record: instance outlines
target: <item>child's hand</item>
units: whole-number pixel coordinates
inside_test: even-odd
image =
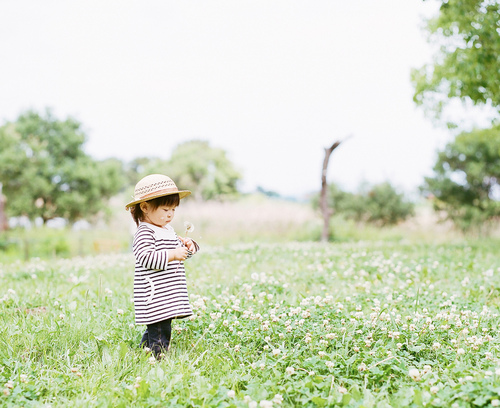
[[[172,260],[182,261],[186,260],[188,256],[188,248],[187,248],[183,246],[179,246],[181,247],[176,247],[174,251],[173,250],[174,259]]]
[[[179,237],[179,238],[189,250],[192,254],[196,253],[196,247],[193,242],[191,238],[187,238]]]

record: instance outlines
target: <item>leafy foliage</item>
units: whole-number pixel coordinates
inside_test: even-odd
[[[463,101],[468,100],[475,104],[482,104],[491,103],[493,107],[500,109],[500,73],[498,69],[500,50],[500,32],[498,23],[500,12],[500,5],[499,1],[483,0],[442,0],[439,15],[428,22],[427,29],[430,35],[430,40],[440,47],[432,65],[426,65],[412,73],[412,78],[415,88],[414,100],[419,104],[425,105],[439,115],[448,99],[458,98]]]
[[[170,158],[166,161],[157,158],[145,159],[136,159],[133,163],[133,167],[140,173],[140,177],[153,173],[162,173],[171,177],[179,188],[191,190],[195,199],[202,200],[221,199],[234,196],[238,193],[237,185],[242,176],[229,159],[223,149],[211,147],[208,141],[193,140],[179,144],[174,150]]]
[[[433,195],[435,209],[446,212],[448,218],[452,220],[460,227],[465,230],[496,218],[500,216],[500,125],[491,129],[479,130],[460,134],[439,153],[434,169],[434,176],[426,178],[423,190]]]
[[[94,215],[105,208],[106,199],[119,191],[123,185],[121,164],[118,160],[95,161],[83,152],[83,145],[86,138],[80,123],[71,118],[62,121],[58,120],[48,111],[43,116],[33,111],[27,111],[19,116],[15,122],[6,124],[0,128],[0,181],[3,186],[3,192],[7,198],[6,209],[10,216],[27,215],[31,220],[40,217],[45,221],[58,217],[62,217],[72,222],[87,216]]]
[[[358,222],[367,222],[382,226],[396,224],[414,215],[414,204],[405,199],[404,194],[400,193],[388,182],[372,185],[374,186],[367,185],[361,186],[359,193],[352,193],[344,191],[334,184],[329,184],[328,203],[334,214],[341,214]],[[313,205],[318,206],[316,198]]]

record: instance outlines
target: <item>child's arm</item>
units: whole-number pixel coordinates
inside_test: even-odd
[[[198,244],[193,240],[190,238],[188,238],[178,237],[190,251],[194,254],[200,249]]]
[[[166,269],[169,262],[174,261],[182,261],[186,259],[188,254],[186,247],[177,247],[172,250],[157,250],[155,244],[154,233],[147,228],[143,228],[138,230],[134,238],[133,247],[133,252],[138,263],[139,263],[144,267],[150,269]]]

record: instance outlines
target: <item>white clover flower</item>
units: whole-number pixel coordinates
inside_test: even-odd
[[[273,404],[272,401],[265,400],[261,400],[263,401],[260,401],[259,406],[262,408],[272,408]]]
[[[6,389],[3,389],[3,393],[5,396],[9,396],[10,394],[10,390],[8,388],[4,388]]]
[[[344,394],[347,393],[347,389],[345,387],[339,386],[338,391],[340,394]]]
[[[236,345],[234,348],[235,351],[238,352],[241,350],[241,346],[240,345]]]
[[[9,380],[4,386],[9,389],[13,389],[14,387],[13,381],[11,380]]]
[[[148,361],[150,365],[155,365],[157,361],[155,357],[154,356],[150,356],[152,357],[149,357]]]
[[[123,315],[124,313],[124,311],[122,309],[118,308],[117,311],[118,316],[119,315]]]
[[[274,356],[278,356],[281,352],[281,350],[279,349],[274,349],[273,348],[272,353]]]
[[[26,383],[28,378],[28,376],[24,374],[21,374],[20,376],[20,380],[22,383]]]
[[[286,373],[290,375],[292,375],[296,372],[295,371],[294,367],[290,366],[286,368]]]
[[[243,399],[244,402],[248,404],[249,403],[253,400],[252,399],[249,395],[245,395]]]
[[[332,361],[326,361],[325,364],[328,368],[333,368],[335,365],[336,364]]]
[[[227,393],[228,398],[234,398],[236,394],[234,390],[229,390]]]
[[[257,408],[257,404],[258,405],[256,401],[251,401],[248,403],[249,407],[250,408]]]
[[[416,381],[418,381],[422,378],[421,377],[419,370],[415,368],[411,368],[408,373],[411,378]]]
[[[493,407],[497,407],[500,406],[500,400],[498,399],[493,399],[492,401],[491,399],[491,404]]]
[[[284,400],[281,394],[276,394],[273,399],[272,402],[276,404],[280,405],[283,401]]]
[[[439,391],[439,387],[437,386],[434,386],[430,387],[430,390],[431,394],[435,394]]]
[[[437,350],[441,348],[441,344],[438,342],[433,343],[433,347],[432,345],[433,350]]]

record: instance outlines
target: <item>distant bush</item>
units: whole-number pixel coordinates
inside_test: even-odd
[[[389,182],[373,185],[374,186],[365,185],[361,187],[359,193],[353,193],[342,191],[339,187],[334,184],[329,185],[328,203],[334,214],[340,214],[355,221],[371,223],[379,226],[394,225],[414,215],[414,204],[406,199],[403,193],[399,193]],[[313,201],[313,206],[318,207],[319,197],[315,197]]]

